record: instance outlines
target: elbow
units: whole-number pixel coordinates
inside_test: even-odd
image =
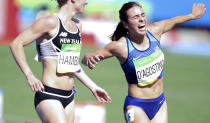
[[[15,49],[15,45],[16,46],[14,42],[11,42],[9,45],[10,50],[11,50]]]
[[[10,50],[12,51],[16,51],[21,48],[23,48],[23,45],[14,41],[10,43],[9,46]]]

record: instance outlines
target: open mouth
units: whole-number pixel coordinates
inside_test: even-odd
[[[147,25],[143,24],[141,25],[140,25],[137,27],[141,30],[145,30],[145,26]]]

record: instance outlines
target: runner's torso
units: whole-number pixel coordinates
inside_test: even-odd
[[[46,41],[42,42],[37,42],[37,51],[39,58],[42,62],[43,67],[42,82],[46,85],[57,88],[65,90],[69,90],[72,89],[74,81],[73,78],[73,72],[77,71],[79,66],[78,65],[82,41],[81,40],[81,36],[79,28],[76,25],[77,31],[73,32],[68,30],[63,23],[60,18],[56,16],[58,18],[58,22],[57,33],[51,38]]]
[[[128,54],[126,61],[124,62],[126,63],[121,64],[121,66],[125,74],[129,87],[129,95],[134,97],[141,98],[153,98],[158,96],[163,92],[162,77],[164,73],[163,70],[164,59],[164,55],[162,51],[160,45],[160,43],[148,30],[146,34],[149,41],[149,48],[143,51],[137,49],[133,44],[128,37],[127,35],[126,38]]]

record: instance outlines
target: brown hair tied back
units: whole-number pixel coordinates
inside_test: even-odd
[[[57,2],[60,8],[68,2],[68,0],[57,0]]]
[[[120,39],[122,37],[126,35],[128,30],[124,27],[123,22],[123,21],[127,23],[128,21],[127,11],[131,8],[135,6],[137,6],[141,7],[141,5],[135,2],[130,2],[123,4],[123,5],[120,10],[119,13],[120,21],[116,28],[116,29],[112,35],[111,38],[112,41],[116,41]]]

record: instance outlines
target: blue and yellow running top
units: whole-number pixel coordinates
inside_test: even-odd
[[[122,63],[121,66],[124,72],[128,83],[131,84],[138,84],[138,86],[146,86],[153,83],[162,77],[164,72],[163,73],[164,59],[164,55],[161,48],[160,43],[148,30],[146,34],[149,40],[149,44],[150,44],[149,48],[143,51],[136,49],[128,37],[129,36],[126,36],[128,51],[128,56],[126,61],[123,65]]]

